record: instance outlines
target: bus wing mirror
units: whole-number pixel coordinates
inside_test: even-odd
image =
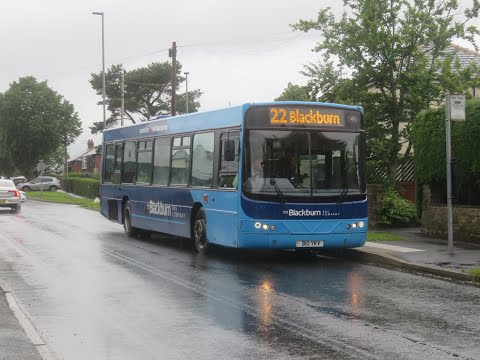
[[[235,159],[235,141],[233,140],[225,140],[224,145],[224,151],[223,158],[224,156],[224,161],[234,161]]]

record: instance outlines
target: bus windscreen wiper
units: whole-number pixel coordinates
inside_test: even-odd
[[[340,194],[337,200],[337,203],[342,203],[346,201],[347,200],[347,196],[349,189],[349,181],[350,183],[349,169],[348,158],[349,150],[345,151],[344,157],[345,157],[343,170],[345,178],[344,179],[342,192]]]
[[[342,189],[342,191],[337,199],[337,203],[342,203],[346,201],[347,199],[347,195],[349,190],[347,185],[346,187]]]
[[[271,177],[270,180],[270,185],[274,186],[274,187],[278,194],[281,202],[284,203],[286,202],[283,194],[278,186],[274,177]]]

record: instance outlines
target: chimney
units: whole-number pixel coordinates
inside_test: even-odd
[[[89,139],[87,142],[88,150],[90,150],[94,148],[94,144],[93,140]]]

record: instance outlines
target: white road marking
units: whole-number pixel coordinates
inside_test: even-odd
[[[21,309],[12,293],[10,292],[5,292],[6,299],[10,308],[18,320],[20,324],[31,341],[36,348],[43,360],[55,360],[55,358],[28,318]]]
[[[368,247],[376,248],[380,249],[389,250],[393,251],[406,253],[411,252],[419,252],[424,251],[426,250],[410,248],[392,245],[378,243],[372,242],[366,242],[365,246]]]

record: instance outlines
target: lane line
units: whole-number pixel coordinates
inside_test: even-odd
[[[24,330],[26,334],[37,350],[39,354],[43,360],[56,360],[52,353],[45,342],[44,342],[31,322],[21,309],[12,293],[10,292],[4,292],[9,306],[15,316]]]

